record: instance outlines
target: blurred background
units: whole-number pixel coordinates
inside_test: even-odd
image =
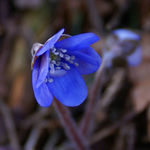
[[[53,107],[45,108],[40,107],[36,102],[33,93],[31,81],[31,51],[32,44],[36,42],[43,43],[51,36],[64,27],[67,34],[73,35],[85,32],[94,32],[102,39],[93,46],[103,59],[108,49],[114,53],[112,49],[113,42],[107,42],[113,30],[123,28],[129,29],[139,35],[141,39],[137,44],[142,46],[142,59],[141,63],[133,67],[126,62],[124,54],[119,59],[110,58],[111,65],[105,67],[100,85],[99,96],[97,102],[97,107],[93,109],[95,113],[93,117],[92,130],[88,139],[88,142],[92,150],[150,150],[150,61],[150,0],[61,0],[0,0],[0,150],[73,150],[69,140],[66,136]],[[69,108],[78,125],[81,120],[88,100],[78,107]],[[89,91],[94,79],[94,74],[85,77]],[[124,47],[129,47],[127,42]]]

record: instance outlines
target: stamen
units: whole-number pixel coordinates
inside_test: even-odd
[[[70,66],[66,63],[64,63],[62,64],[64,69],[67,70],[71,69],[70,68]]]
[[[65,55],[65,60],[68,61],[70,60],[70,56],[66,54]]]
[[[64,56],[64,54],[60,52],[59,55],[62,59]]]
[[[52,64],[56,64],[56,61],[54,60],[51,61]]]
[[[75,60],[75,56],[71,56],[71,60]]]
[[[57,49],[53,47],[54,48],[51,48],[53,53],[57,51]]]
[[[50,77],[54,77],[63,76],[66,72],[66,71],[70,70],[70,65],[68,64],[72,64],[76,66],[80,66],[79,65],[78,63],[73,60],[75,60],[75,56],[74,55],[64,54],[68,51],[65,49],[57,49],[53,47],[52,49],[51,47],[49,62],[50,63],[49,66],[49,73]],[[53,82],[53,78],[49,78],[44,80],[47,82],[51,82],[49,83]],[[65,62],[66,60],[66,64]]]
[[[60,66],[61,63],[58,61],[58,63],[57,61],[55,65],[57,66]]]
[[[64,53],[66,53],[68,51],[65,49],[59,49]]]
[[[53,83],[51,82],[55,81],[51,78],[49,78],[48,81],[49,83]]]
[[[55,71],[54,64],[50,63],[50,73],[54,73]]]
[[[59,52],[53,52],[53,54],[57,56],[58,54],[59,56]]]
[[[76,67],[80,65],[79,64],[75,62],[74,64]]]
[[[56,67],[57,70],[60,70],[62,68],[60,67]]]

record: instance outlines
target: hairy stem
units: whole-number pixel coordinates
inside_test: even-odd
[[[65,130],[67,135],[70,139],[74,145],[76,149],[77,150],[89,150],[88,144],[87,143],[82,135],[77,128],[77,127],[73,119],[72,118],[70,113],[68,109],[59,102],[58,100],[54,99],[54,105],[59,115],[60,120]]]
[[[89,94],[89,97],[86,109],[85,110],[85,114],[84,112],[83,119],[81,121],[80,128],[83,135],[85,136],[89,133],[90,129],[93,116],[93,112],[95,111],[93,111],[95,106],[95,102],[100,86],[101,86],[100,82],[102,75],[102,74],[105,64],[103,61],[99,69],[96,74],[95,79],[93,83],[92,87]]]

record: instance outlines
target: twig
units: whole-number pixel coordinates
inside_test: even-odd
[[[54,150],[54,147],[58,140],[60,135],[59,133],[55,131],[50,137],[44,146],[43,150]]]
[[[104,107],[105,108],[111,103],[115,96],[118,91],[119,90],[120,90],[123,80],[125,76],[125,71],[124,69],[120,69],[116,71],[112,78],[112,81],[110,85],[106,90],[103,97],[102,98],[98,100],[98,104],[97,105],[99,109],[96,110],[98,110],[103,109],[104,111]]]
[[[25,128],[27,128],[33,125],[34,124],[38,123],[39,121],[40,120],[41,120],[46,116],[49,114],[50,110],[49,108],[40,108],[39,110],[30,116],[25,120],[22,122],[24,123],[22,123]]]
[[[59,115],[60,120],[65,130],[68,137],[70,138],[76,149],[77,150],[89,150],[88,144],[86,142],[84,138],[77,128],[77,127],[75,123],[71,116],[71,115],[68,109],[61,104],[58,100],[54,99],[54,105]]]
[[[129,129],[127,129],[126,133],[128,134],[127,139],[127,149],[130,150],[134,150],[135,148],[134,144],[135,146],[135,141],[136,133],[134,124],[129,124]]]
[[[0,100],[0,110],[4,120],[7,131],[11,146],[16,150],[21,150],[21,149],[18,139],[16,132],[14,123],[12,118],[11,113],[9,109],[5,104],[1,98]]]
[[[120,89],[123,83],[123,81],[125,77],[125,71],[124,69],[120,69],[116,71],[115,71],[114,75],[113,73],[112,81],[108,87],[103,94],[103,97],[100,97],[98,101],[97,102],[95,110],[95,114],[99,114],[103,114],[104,117],[106,114],[107,109],[110,104],[111,104],[113,100],[115,100],[114,98],[117,93]],[[97,119],[98,122],[102,121],[103,117],[100,115],[101,116],[97,115],[96,119]]]
[[[94,28],[101,34],[103,34],[103,23],[101,18],[100,17],[96,8],[95,1],[93,0],[85,0],[87,6],[89,13],[88,11],[89,17],[89,19]]]
[[[125,128],[124,126],[120,128],[119,131],[117,138],[115,139],[115,143],[112,150],[125,150],[126,149],[126,145],[124,145],[125,143],[125,134],[126,126]]]
[[[133,123],[129,123],[123,126],[119,129],[119,134],[117,138],[114,147],[113,145],[113,150],[121,150],[125,149],[130,150],[134,150],[135,136],[135,127]]]
[[[39,124],[37,126],[36,124],[32,131],[24,147],[25,150],[31,150],[35,149],[36,146],[42,131],[44,128],[48,128],[49,126],[49,122],[48,121],[44,121]]]
[[[93,144],[107,137],[108,136],[112,135],[116,130],[117,129],[121,126],[126,124],[126,123],[134,118],[137,114],[137,113],[133,111],[134,112],[131,112],[124,116],[123,119],[114,124],[109,126],[105,128],[101,131],[97,132],[94,136],[91,136],[93,137],[89,139],[90,143]]]
[[[148,106],[147,117],[148,122],[147,125],[147,130],[148,136],[147,134],[149,143],[150,141],[150,105]]]
[[[121,18],[123,15],[127,10],[129,6],[129,2],[130,2],[132,1],[128,1],[128,0],[123,3],[125,4],[120,5],[119,9],[114,15],[111,20],[110,20],[106,26],[107,29],[112,30],[110,29],[117,27],[115,26],[119,25]]]
[[[10,48],[11,50],[11,46],[14,38],[17,34],[15,21],[13,19],[8,21],[4,24],[5,29],[4,27],[4,29],[8,32],[6,32],[6,38],[5,36],[4,41],[2,46],[2,50],[0,62],[0,74],[2,75],[5,70],[6,67],[5,67],[7,64],[8,58],[11,51]]]
[[[83,119],[81,121],[80,128],[83,135],[86,136],[88,134],[90,126],[91,126],[91,121],[93,117],[93,112],[95,105],[96,98],[97,96],[101,85],[100,82],[104,68],[105,64],[105,62],[103,61],[99,69],[96,74],[95,79],[93,83],[92,87],[89,94],[89,97],[86,109],[85,110],[85,114],[84,112]]]

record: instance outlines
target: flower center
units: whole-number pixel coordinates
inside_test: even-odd
[[[59,77],[65,75],[68,70],[70,70],[71,66],[73,65],[77,67],[79,65],[76,61],[75,63],[75,57],[76,56],[67,54],[67,50],[65,49],[57,49],[54,47],[50,49],[49,65],[49,72],[47,78],[46,77],[45,81],[50,83],[54,81],[53,77]]]

